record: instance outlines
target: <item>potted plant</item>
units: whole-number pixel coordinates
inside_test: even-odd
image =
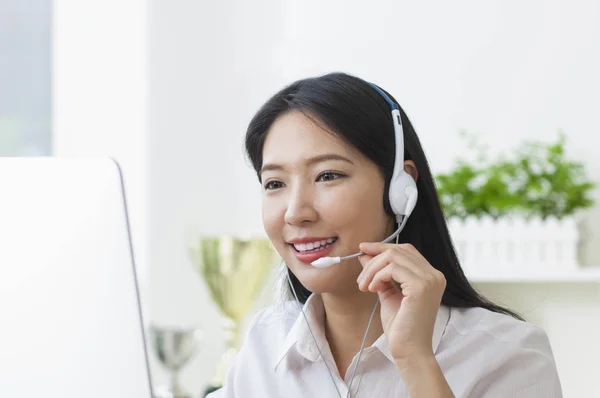
[[[478,144],[476,140],[463,133],[470,141],[467,146],[475,155],[474,160],[457,159],[455,166],[449,172],[436,175],[435,179],[443,210],[448,220],[449,229],[464,268],[503,267],[508,268],[537,267],[577,268],[576,248],[579,240],[576,218],[580,211],[594,205],[591,194],[596,184],[587,178],[582,164],[567,158],[565,151],[565,136],[561,132],[557,141],[551,143],[525,142],[509,154],[491,157],[486,148]]]

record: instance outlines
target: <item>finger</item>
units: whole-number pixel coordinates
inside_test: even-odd
[[[405,290],[402,288],[402,284],[419,285],[421,278],[406,267],[395,263],[390,263],[390,264],[377,272],[370,283],[367,288],[370,291],[375,292],[389,289],[390,285],[395,285],[401,288],[403,295]]]
[[[436,271],[429,264],[426,260],[422,261],[421,257],[405,249],[400,248],[395,251],[399,252],[394,256],[394,260],[393,262],[404,266],[410,270],[416,275],[422,278],[427,278],[431,275],[431,271]]]
[[[367,255],[362,255],[358,257],[358,259],[362,267],[364,268],[368,262],[372,260],[374,257],[375,256]]]
[[[395,263],[404,265],[410,269],[416,274],[424,278],[428,278],[433,270],[435,271],[413,246],[409,244],[383,244],[387,249],[375,257],[386,256],[390,263]],[[428,264],[425,266],[422,264]],[[365,266],[366,269],[369,266]],[[363,274],[365,273],[363,269]]]
[[[364,243],[364,249],[368,252],[377,252],[384,247],[386,251],[392,251],[396,254],[390,262],[395,262],[409,267],[414,273],[423,277],[424,278],[435,278],[439,277],[440,272],[428,262],[426,258],[410,243],[395,244],[389,243],[374,242],[372,243]],[[363,248],[361,243],[360,247]]]
[[[383,253],[374,257],[364,265],[364,267],[357,280],[359,290],[367,291],[367,286],[371,281],[376,272],[377,272],[384,267],[389,264],[390,260],[390,256],[388,252]]]
[[[370,242],[364,242],[359,244],[359,250],[364,253],[375,256],[377,255],[398,245],[394,243]]]
[[[364,242],[359,244],[359,250],[366,254],[372,255],[374,256],[383,252],[390,249],[399,249],[405,251],[409,253],[420,254],[420,253],[412,244],[408,243],[394,243],[372,242]]]
[[[357,284],[358,284],[363,274],[364,269],[369,262],[373,259],[373,256],[367,255],[362,255],[358,257],[358,259],[362,267],[361,271],[357,277]]]

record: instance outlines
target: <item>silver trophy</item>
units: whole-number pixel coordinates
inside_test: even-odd
[[[159,360],[171,373],[170,380],[168,386],[158,387],[154,393],[154,398],[191,398],[192,396],[181,387],[179,379],[179,372],[197,352],[202,335],[202,331],[198,328],[185,329],[165,328],[154,326],[150,326],[150,333],[151,344]]]

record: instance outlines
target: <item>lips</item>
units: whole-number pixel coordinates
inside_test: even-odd
[[[338,239],[337,237],[332,237],[328,238],[298,239],[289,242],[291,248],[298,259],[300,261],[304,263],[311,263],[316,260],[329,254]]]

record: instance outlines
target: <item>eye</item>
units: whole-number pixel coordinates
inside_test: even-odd
[[[317,177],[317,181],[332,181],[341,178],[345,177],[345,175],[337,172],[328,171],[322,173]]]
[[[272,190],[281,188],[285,185],[280,181],[274,180],[272,180],[265,183],[264,188],[266,190]]]

